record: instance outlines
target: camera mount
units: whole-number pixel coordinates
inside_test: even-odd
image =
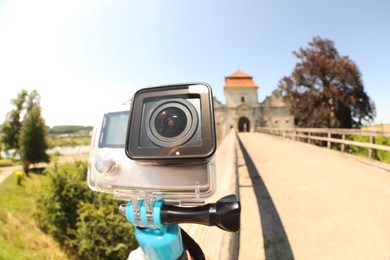
[[[235,232],[239,231],[240,225],[240,204],[235,195],[229,195],[222,198],[215,203],[209,203],[201,206],[191,207],[182,207],[171,205],[165,205],[162,200],[153,200],[149,198],[138,200],[136,199],[120,206],[119,210],[132,224],[138,227],[155,229],[167,224],[176,224],[185,223],[200,224],[210,226],[216,226],[226,231]]]
[[[229,195],[222,198],[215,203],[209,203],[201,206],[191,207],[183,207],[171,205],[165,205],[163,200],[152,200],[151,198],[135,199],[125,204],[121,205],[119,209],[122,215],[126,216],[126,219],[136,227],[134,233],[141,248],[147,259],[182,259],[184,250],[182,239],[183,234],[180,231],[178,224],[183,223],[187,223],[200,224],[210,226],[216,226],[226,231],[235,232],[239,231],[240,227],[240,215],[241,207],[236,195]]]

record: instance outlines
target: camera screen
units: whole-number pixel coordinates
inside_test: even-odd
[[[107,113],[104,118],[99,140],[99,148],[109,147],[116,148],[121,148],[125,146],[128,120],[129,115],[129,111],[121,111],[123,112]]]

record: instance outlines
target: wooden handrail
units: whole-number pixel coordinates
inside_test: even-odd
[[[370,159],[373,159],[375,151],[378,150],[390,152],[390,146],[386,145],[375,144],[375,137],[385,137],[390,138],[390,131],[372,131],[353,129],[339,129],[317,128],[279,128],[261,127],[257,127],[256,131],[280,136],[291,139],[299,141],[303,141],[311,144],[313,140],[326,142],[328,148],[331,148],[331,144],[334,143],[341,144],[341,151],[344,152],[346,151],[346,146],[350,145],[369,149],[369,153],[368,155]],[[369,143],[365,142],[360,142],[356,141],[346,140],[346,135],[367,136],[369,137]],[[340,136],[340,138],[334,138],[334,136]]]

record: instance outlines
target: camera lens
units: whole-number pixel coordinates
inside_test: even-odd
[[[185,113],[180,109],[176,107],[169,107],[164,109],[158,113],[155,119],[154,125],[157,132],[162,136],[168,138],[176,137],[184,131],[187,125],[187,117]]]
[[[184,99],[170,99],[166,100],[162,100],[153,105],[150,109],[147,118],[145,128],[147,136],[153,144],[163,147],[173,147],[181,145],[187,142],[194,134],[198,126],[198,116],[195,107],[188,101]]]

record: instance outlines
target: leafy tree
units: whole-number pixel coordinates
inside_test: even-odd
[[[361,127],[364,121],[372,121],[375,115],[375,106],[364,90],[361,74],[356,64],[347,56],[341,56],[335,48],[333,41],[315,36],[307,48],[302,48],[294,54],[299,60],[290,76],[284,77],[279,83],[279,89],[291,106],[292,113],[295,117],[297,126],[304,127],[352,128],[356,128]]]
[[[40,106],[40,102],[41,98],[37,91],[35,90],[34,90],[28,95],[28,99],[26,101],[26,108],[27,112],[28,112],[34,108],[34,107],[39,106]]]
[[[27,90],[22,90],[15,99],[11,99],[11,103],[16,107],[9,112],[3,126],[3,133],[1,137],[6,149],[16,149],[21,155],[24,162],[23,164],[25,172],[28,173],[30,163],[44,162],[48,162],[49,158],[46,152],[48,145],[46,138],[47,132],[44,119],[41,115],[40,100],[40,96],[36,90],[33,90],[29,95]]]
[[[22,90],[18,95],[16,99],[11,99],[11,103],[16,107],[8,113],[5,122],[4,122],[2,131],[3,133],[2,137],[2,141],[5,145],[5,149],[18,149],[19,145],[19,136],[20,130],[22,126],[22,112],[24,111],[26,99],[29,93],[25,90]]]
[[[20,132],[19,151],[24,162],[24,168],[25,172],[28,172],[30,162],[34,164],[40,162],[49,162],[49,157],[46,152],[48,148],[47,135],[45,121],[41,115],[41,110],[39,106],[35,105],[30,108],[25,117]]]

